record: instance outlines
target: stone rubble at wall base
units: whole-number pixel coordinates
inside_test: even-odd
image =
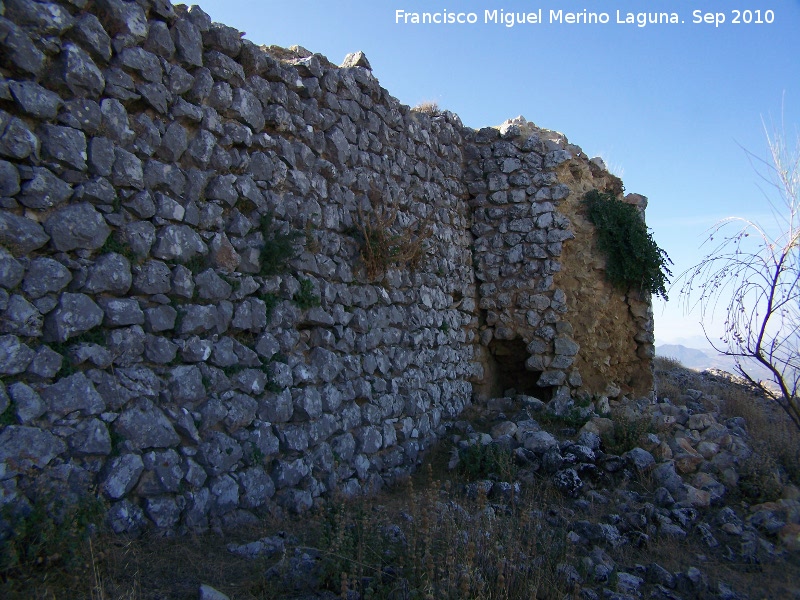
[[[625,419],[607,419],[609,404],[599,402],[582,407],[565,403],[560,417],[580,412],[582,427],[554,426],[557,436],[542,428],[558,416],[555,406],[524,395],[495,398],[470,409],[469,419],[454,422],[448,439],[454,450],[449,467],[456,473],[467,449],[481,447],[510,453],[515,468],[502,467],[477,480],[454,488],[443,481],[435,510],[442,519],[458,514],[457,524],[470,534],[491,539],[498,522],[513,525],[525,517],[535,523],[539,539],[566,539],[565,559],[553,566],[561,588],[580,598],[746,599],[742,581],[726,581],[719,565],[729,565],[729,570],[752,569],[756,588],[763,567],[791,559],[800,549],[800,490],[792,484],[784,485],[781,499],[749,505],[740,501],[737,491],[744,462],[753,455],[752,442],[742,417],[723,418],[718,407],[738,384],[728,374],[707,372],[691,375],[692,383],[715,388],[721,397],[686,385],[676,399],[662,398],[655,404],[625,400],[611,403],[615,412],[647,423],[659,432],[640,436],[638,445],[618,456],[608,449],[609,428],[624,427]],[[310,548],[293,536],[272,535],[249,543],[229,543],[227,551],[246,559],[290,556],[268,571],[266,576],[279,579],[285,589],[331,599],[338,595],[321,590],[325,548]],[[380,527],[404,541],[410,525],[401,517]],[[555,500],[542,493],[540,502],[526,503],[530,490],[546,490],[549,481],[563,496]],[[685,376],[683,368],[662,374],[674,383]],[[658,553],[664,547],[682,551],[679,558]],[[411,587],[400,578],[394,589]],[[790,580],[788,590],[800,591]],[[391,572],[404,573],[402,566]],[[511,547],[508,556],[519,550]]]

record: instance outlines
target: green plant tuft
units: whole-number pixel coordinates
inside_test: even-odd
[[[111,253],[115,253],[121,255],[132,263],[138,263],[138,258],[131,248],[126,242],[120,241],[115,234],[111,234],[106,239],[99,252],[100,255]]]
[[[272,318],[273,312],[275,308],[280,302],[280,300],[277,295],[271,293],[267,293],[260,297],[265,302],[266,314],[266,322],[269,324]]]
[[[541,412],[536,418],[539,423],[548,428],[569,428],[578,429],[590,420],[592,415],[592,411],[588,409],[588,406],[578,406],[572,407],[572,408],[564,414],[559,415],[552,412],[546,411]]]
[[[12,405],[9,405],[3,413],[0,413],[0,426],[6,426],[18,424],[16,419]]]
[[[248,367],[241,364],[235,364],[222,367],[222,371],[227,377],[231,377],[239,373]]]
[[[583,201],[587,208],[589,218],[596,228],[598,236],[598,246],[607,256],[606,276],[613,285],[623,290],[633,287],[647,293],[654,294],[667,300],[666,286],[672,274],[668,267],[672,262],[665,251],[658,247],[636,207],[618,200],[613,194],[592,190],[585,195]]]
[[[320,297],[313,293],[313,284],[311,280],[307,279],[299,279],[300,286],[300,290],[294,294],[293,299],[294,303],[301,309],[304,310],[315,307],[320,305]]]
[[[104,330],[99,327],[95,327],[67,340],[68,345],[87,343],[88,344],[94,344],[102,346],[106,346],[106,335]]]
[[[62,363],[58,373],[58,377],[66,377],[76,373],[79,369],[72,362],[69,357],[70,350],[81,344],[93,344],[101,346],[105,346],[107,342],[106,337],[105,330],[100,327],[95,327],[67,340],[64,342],[51,342],[48,344],[51,350],[55,351],[62,356]]]
[[[304,235],[300,231],[292,230],[285,234],[277,231],[273,224],[274,215],[271,211],[261,217],[261,228],[264,238],[264,245],[261,251],[261,276],[271,276],[288,271],[288,262],[296,257],[299,253],[295,246],[296,240]]]
[[[125,437],[112,427],[108,429],[110,438],[111,446],[111,451],[110,456],[112,457],[119,456],[121,452],[122,446],[126,440],[125,441]]]
[[[622,413],[618,413],[611,416],[614,423],[613,429],[607,433],[601,436],[605,452],[616,455],[621,455],[639,446],[642,435],[649,433],[656,433],[650,418],[646,416],[635,417],[631,417]]]
[[[517,469],[511,452],[493,444],[484,445],[480,444],[475,444],[459,450],[459,471],[464,478],[470,481],[487,478],[493,475],[505,481],[513,481],[516,475]]]
[[[262,464],[266,456],[262,450],[253,442],[249,442],[250,451],[251,455],[251,459],[254,464]]]
[[[278,394],[282,392],[285,388],[279,385],[273,381],[268,381],[266,384],[264,389],[272,393]]]
[[[191,273],[196,275],[202,271],[206,266],[206,257],[201,254],[197,254],[185,262],[183,266],[187,268]]]

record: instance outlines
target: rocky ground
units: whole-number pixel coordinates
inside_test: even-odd
[[[461,513],[467,535],[479,533],[489,510],[494,515],[516,515],[525,489],[550,484],[560,494],[547,498],[543,505],[527,507],[540,530],[546,527],[552,540],[563,534],[566,546],[557,550],[557,562],[540,566],[552,569],[553,579],[538,588],[544,597],[631,599],[635,598],[800,598],[800,492],[778,465],[753,450],[760,445],[743,417],[732,415],[733,398],[744,398],[765,414],[767,422],[778,422],[781,415],[737,378],[721,371],[692,372],[668,361],[659,362],[660,393],[656,401],[601,398],[582,406],[570,401],[546,404],[532,397],[510,395],[470,409],[451,436],[450,470],[479,476],[462,487],[461,495],[441,492],[436,504],[437,519],[446,520],[453,511]],[[303,588],[320,577],[319,565],[325,549],[291,555],[270,572],[289,588]],[[268,537],[249,544],[230,546],[229,551],[245,556],[286,553],[284,538]],[[409,585],[394,584],[391,597],[415,597]],[[503,474],[502,452],[510,453],[515,467]],[[335,592],[316,592],[306,597],[340,597]],[[502,597],[484,589],[480,597]],[[401,532],[403,523],[389,525]],[[361,597],[352,590],[347,597]]]
[[[800,598],[800,493],[787,470],[765,444],[780,422],[780,415],[739,381],[723,372],[692,372],[662,360],[657,371],[660,392],[657,401],[601,398],[581,403],[553,401],[546,405],[533,397],[510,394],[466,411],[419,477],[377,497],[355,503],[333,502],[294,520],[282,515],[264,528],[222,536],[213,533],[199,538],[131,540],[93,555],[94,582],[90,597],[161,598],[581,598],[585,599],[680,598]],[[750,421],[731,412],[741,405],[753,409]]]

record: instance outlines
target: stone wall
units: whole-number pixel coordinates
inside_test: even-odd
[[[605,392],[605,377],[631,393],[646,394],[650,386],[647,346],[649,299],[635,306],[608,287],[609,308],[598,315],[583,291],[602,286],[602,259],[591,255],[591,229],[574,214],[576,193],[614,180],[566,140],[519,120],[498,129],[469,130],[452,113],[411,111],[382,89],[362,54],[350,56],[341,68],[303,49],[259,48],[199,10],[158,0],[72,0],[41,2],[6,0],[0,6],[0,432],[0,504],[26,505],[48,490],[70,498],[94,489],[110,502],[110,522],[118,533],[153,525],[168,529],[243,522],[275,504],[297,512],[334,489],[350,495],[376,489],[409,469],[468,403],[510,389],[546,397]]]

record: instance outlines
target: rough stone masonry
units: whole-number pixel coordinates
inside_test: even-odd
[[[380,86],[363,54],[350,55],[341,68],[301,48],[257,47],[232,28],[214,22],[197,6],[172,5],[166,0],[1,0],[0,10],[0,504],[23,506],[49,493],[73,500],[90,491],[107,499],[114,530],[199,528],[243,522],[273,503],[300,512],[326,493],[360,494],[406,473],[465,406],[510,388],[552,402],[581,394],[646,396],[652,390],[652,316],[648,297],[614,290],[603,278],[604,258],[595,251],[592,226],[582,214],[580,199],[591,188],[621,193],[621,182],[564,137],[518,118],[498,128],[468,129],[450,112],[411,110]],[[416,246],[415,260],[392,265],[392,251]],[[385,256],[369,256],[364,247],[382,234]],[[644,198],[630,194],[626,199],[643,207]],[[367,269],[367,259],[384,268]]]

